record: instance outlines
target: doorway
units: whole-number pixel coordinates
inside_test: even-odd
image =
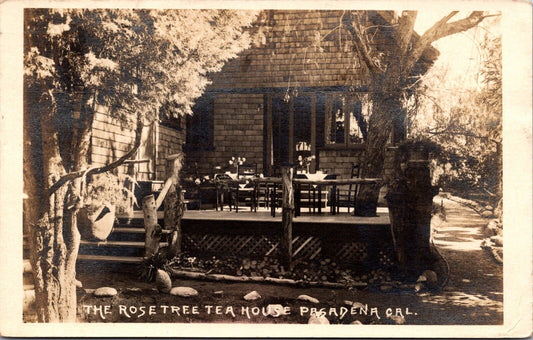
[[[266,140],[265,147],[267,157],[265,167],[271,175],[277,173],[281,166],[289,164],[298,165],[300,159],[310,158],[316,154],[316,125],[315,98],[314,94],[304,93],[288,100],[281,95],[271,95],[267,96],[267,109]],[[312,159],[309,167],[312,172],[315,168],[316,160]]]

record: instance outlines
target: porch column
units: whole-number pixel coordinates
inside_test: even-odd
[[[282,183],[283,187],[282,204],[282,234],[280,240],[280,259],[286,270],[292,270],[292,225],[294,206],[293,172],[295,170],[291,167],[282,167]]]

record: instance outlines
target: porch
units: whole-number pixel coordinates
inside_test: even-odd
[[[338,263],[353,266],[378,267],[392,262],[393,250],[388,209],[379,207],[377,217],[358,217],[343,211],[334,215],[327,213],[318,214],[302,211],[300,216],[294,217],[293,221],[292,254],[293,259],[310,260],[330,259]],[[259,258],[280,256],[280,241],[282,233],[282,223],[281,210],[273,217],[270,209],[258,208],[256,212],[241,208],[238,213],[226,209],[222,211],[208,210],[188,210],[184,212],[181,225],[182,235],[182,251],[193,256],[242,257]],[[129,263],[140,263],[143,258],[145,233],[142,211],[136,211],[128,216],[120,216],[109,238],[103,242],[95,242],[83,241],[80,250],[79,261],[99,261]],[[158,222],[163,226],[163,211],[158,211]],[[164,236],[160,246],[168,245]]]

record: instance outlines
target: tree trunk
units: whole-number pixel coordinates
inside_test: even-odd
[[[69,145],[59,143],[53,98],[49,97],[47,103],[31,101],[32,105],[41,110],[28,112],[26,121],[33,123],[27,127],[40,131],[41,143],[33,143],[35,138],[31,138],[32,143],[26,146],[31,150],[24,155],[34,154],[40,157],[27,158],[25,166],[25,185],[30,193],[31,203],[41,207],[39,220],[35,222],[35,214],[26,217],[26,223],[31,226],[31,248],[30,260],[32,264],[35,285],[38,322],[75,322],[77,309],[76,286],[76,263],[80,242],[80,234],[77,227],[77,212],[83,203],[80,196],[81,178],[78,178],[63,186],[47,198],[48,191],[58,179],[66,173],[64,160],[60,155],[67,153],[70,160],[68,167],[70,171],[77,171],[86,168],[93,116],[91,107],[86,105],[92,95],[84,92],[81,105],[83,112],[73,129],[73,139]],[[38,200],[35,196],[34,192],[40,192],[44,199]],[[37,174],[38,165],[41,165],[42,174]],[[48,110],[49,114],[40,114]],[[36,150],[42,150],[42,155]]]
[[[64,229],[71,227],[71,223],[64,224],[65,202],[67,188],[64,186],[44,200],[41,212],[41,218],[31,229],[31,261],[33,270],[36,298],[36,309],[39,322],[72,322],[76,320],[76,307],[75,274],[72,261],[72,251],[78,249],[72,249],[68,243],[72,243],[72,236],[64,234]],[[66,173],[60,156],[58,139],[53,120],[53,114],[44,114],[41,118],[43,173],[45,181],[44,190],[49,189],[56,180]]]
[[[365,163],[362,168],[362,177],[371,178],[381,178],[383,174],[386,148],[392,131],[394,126],[393,121],[394,117],[402,115],[404,112],[402,108],[400,98],[393,94],[382,93],[374,94],[372,112],[369,123],[368,138],[366,143],[365,156]],[[379,185],[362,185],[356,199],[356,214],[360,216],[376,216],[377,204],[380,187]]]

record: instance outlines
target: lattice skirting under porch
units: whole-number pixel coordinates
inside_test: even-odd
[[[382,242],[378,245],[363,241],[347,241],[333,246],[324,244],[324,240],[316,236],[293,236],[293,258],[311,260],[331,257],[340,263],[364,264],[370,262],[386,265],[392,263],[392,250],[387,242]],[[194,253],[213,254],[226,256],[259,257],[279,256],[279,237],[274,235],[228,235],[187,233],[183,235],[182,249],[187,252]]]

